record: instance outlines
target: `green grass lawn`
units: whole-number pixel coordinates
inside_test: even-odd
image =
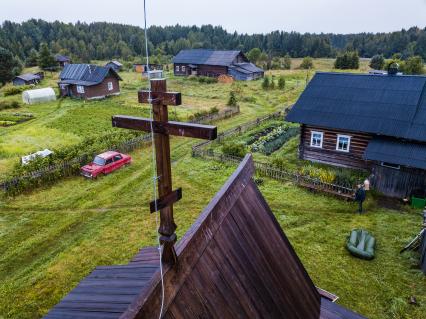
[[[156,244],[155,216],[149,213],[148,204],[152,197],[150,150],[148,147],[132,153],[134,160],[132,165],[95,181],[86,180],[81,177],[68,178],[51,186],[12,198],[0,198],[0,318],[40,318],[96,266],[125,263],[143,246]],[[407,208],[400,211],[383,209],[371,198],[366,202],[367,214],[361,216],[354,213],[356,209],[355,204],[308,192],[291,184],[266,179],[260,188],[316,285],[340,296],[339,303],[372,318],[403,318],[422,319],[426,310],[426,277],[415,267],[416,255],[411,253],[399,254],[399,250],[420,230],[421,213]],[[137,104],[136,89],[147,85],[134,73],[124,71],[121,96],[97,102],[86,102],[67,99],[56,102],[22,108],[37,116],[34,120],[15,126],[0,129],[0,174],[10,168],[20,155],[46,147],[55,147],[80,142],[86,135],[99,134],[110,129],[110,116],[119,113],[145,116],[149,108]],[[285,73],[287,80],[287,91],[262,91],[259,81],[234,84],[201,84],[181,78],[169,78],[168,85],[170,90],[182,91],[183,106],[177,108],[178,118],[184,120],[196,111],[213,107],[224,108],[231,88],[239,91],[241,114],[217,123],[220,132],[282,108],[293,103],[303,88],[306,72],[299,70],[270,72],[276,75]],[[190,139],[172,138],[172,164],[174,187],[183,187],[183,199],[175,205],[177,233],[180,238],[236,167],[190,157],[191,146],[197,142]],[[356,227],[366,228],[378,239],[377,258],[372,261],[364,261],[351,257],[344,248],[345,239],[351,229]],[[297,138],[293,138],[281,149],[270,156],[285,156],[292,165],[296,165]],[[324,71],[332,67],[327,60],[314,60]],[[413,294],[421,306],[408,305],[407,300]],[[54,74],[44,84],[53,85]]]

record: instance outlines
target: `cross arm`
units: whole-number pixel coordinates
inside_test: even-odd
[[[165,105],[170,105],[174,106],[181,105],[182,103],[181,93],[177,92],[151,92],[151,98],[155,104],[156,100]],[[149,99],[150,95],[148,90],[142,90],[138,92],[138,99],[139,103],[152,103]]]
[[[164,134],[178,136],[196,138],[209,140],[213,140],[217,138],[217,128],[216,126],[170,121],[165,123],[163,122],[153,121],[147,118],[136,117],[121,115],[112,116],[112,124],[114,127],[138,130],[147,132],[151,132],[151,122],[154,133]]]

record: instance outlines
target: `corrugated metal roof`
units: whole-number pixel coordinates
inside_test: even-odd
[[[40,76],[39,75],[27,73],[28,74],[24,74],[17,76],[15,77],[18,78],[19,78],[25,81],[40,80]]]
[[[95,65],[85,64],[69,64],[65,66],[60,75],[60,83],[65,84],[71,84],[82,85],[87,86],[96,85],[102,82],[105,78],[110,73],[116,77],[121,80],[120,76],[110,67],[104,67]]]
[[[370,141],[365,151],[364,158],[367,160],[371,160],[401,165],[423,169],[426,169],[426,144],[414,143],[398,140],[393,138],[377,137]]]
[[[264,72],[263,69],[259,68],[255,65],[252,63],[236,63],[228,67],[234,70],[241,73],[248,74]]]
[[[238,55],[243,52],[239,51],[223,51],[204,49],[192,49],[190,50],[183,50],[178,53],[173,59],[173,63],[179,63],[201,65],[211,65],[226,66],[230,66]]]
[[[72,60],[68,57],[63,55],[56,55],[55,58],[57,62],[67,62]]]
[[[365,74],[335,73],[317,73],[309,84],[287,116],[288,121],[318,126],[377,134],[421,141],[426,141],[426,97],[425,93],[426,77],[422,76],[381,76]]]
[[[109,62],[104,66],[108,66],[108,64],[113,64],[119,67],[123,66],[122,65],[121,63],[115,60],[113,60]]]

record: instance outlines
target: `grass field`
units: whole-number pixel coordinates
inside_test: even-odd
[[[42,316],[83,278],[98,265],[126,263],[143,246],[156,244],[155,217],[149,213],[147,204],[152,198],[150,147],[132,153],[134,160],[132,165],[95,181],[86,180],[79,177],[68,178],[52,186],[13,198],[0,198],[0,314],[0,318],[37,318]],[[371,318],[403,318],[422,319],[426,311],[426,277],[415,267],[416,255],[409,253],[399,255],[399,249],[419,231],[421,220],[420,212],[405,208],[398,211],[381,208],[375,199],[368,198],[366,215],[355,215],[355,204],[311,193],[290,184],[266,179],[260,188],[316,285],[340,296],[340,303]],[[86,102],[67,100],[24,108],[35,115],[36,119],[16,126],[0,129],[0,172],[6,172],[13,164],[18,156],[45,146],[54,147],[79,142],[85,135],[98,134],[110,129],[110,116],[117,113],[140,115],[146,115],[148,108],[137,104],[136,89],[145,85],[134,73],[123,73],[122,96],[97,102]],[[179,227],[177,233],[180,238],[235,168],[214,162],[191,158],[190,153],[191,147],[196,141],[190,139],[172,138],[172,165],[174,184],[183,188],[183,198],[175,207],[176,222]],[[239,83],[241,115],[216,123],[221,131],[277,110],[294,102],[303,88],[306,72],[298,70],[272,72],[286,74],[288,90],[284,93],[277,90],[265,92],[260,87],[260,82]],[[183,92],[184,105],[176,110],[182,121],[191,113],[215,106],[224,109],[231,86],[224,84],[199,84],[189,80],[171,78],[168,83],[169,89]],[[353,258],[344,250],[344,241],[350,229],[361,226],[372,232],[378,240],[377,258],[369,262]],[[290,162],[294,162],[297,139],[291,139],[278,153],[288,157]],[[406,300],[413,294],[421,306],[409,305]],[[325,60],[315,60],[315,65],[331,65]],[[330,66],[322,66],[321,70],[329,70]]]

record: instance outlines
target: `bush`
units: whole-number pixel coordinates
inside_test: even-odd
[[[419,75],[424,73],[424,64],[423,60],[421,56],[415,56],[408,58],[403,69],[404,73],[409,74]]]
[[[32,87],[30,86],[22,85],[24,86],[12,86],[4,88],[3,91],[4,96],[10,96],[19,94],[26,90],[30,89]]]
[[[304,57],[300,66],[301,69],[312,69],[313,67],[313,61],[311,57],[307,56],[308,57]]]
[[[237,99],[236,95],[234,91],[230,91],[229,96],[229,98],[227,104],[229,106],[237,106]]]
[[[334,67],[337,69],[358,69],[359,67],[359,57],[357,52],[355,51],[348,51],[343,54],[338,55],[335,61]]]
[[[214,77],[206,77],[202,76],[198,77],[198,79],[199,84],[200,83],[209,84],[217,83],[218,81],[218,79]]]
[[[278,87],[280,90],[284,90],[285,89],[285,85],[286,83],[285,78],[284,76],[280,76],[278,80]]]
[[[17,101],[0,101],[0,110],[9,109],[15,109],[21,107],[21,104]]]
[[[385,64],[385,60],[383,56],[384,55],[374,55],[371,60],[369,66],[373,69],[377,70],[381,70],[384,68]]]
[[[243,143],[227,142],[229,143],[225,143],[222,147],[222,150],[223,154],[231,156],[240,157],[240,158],[244,157],[246,153],[246,149]]]
[[[262,82],[262,87],[264,90],[268,90],[270,86],[270,84],[269,77],[265,76]]]
[[[209,113],[212,114],[218,114],[219,113],[219,109],[216,107],[212,107],[211,109],[210,107]]]
[[[350,188],[357,184],[361,183],[368,176],[366,172],[362,171],[354,170],[343,168],[322,167],[318,167],[313,165],[306,165],[301,167],[299,171],[300,175],[308,176],[312,178],[317,179],[325,183],[331,183]]]
[[[291,69],[291,65],[292,61],[291,62],[291,58],[288,54],[284,56],[283,63],[283,68],[287,70],[290,70]]]

